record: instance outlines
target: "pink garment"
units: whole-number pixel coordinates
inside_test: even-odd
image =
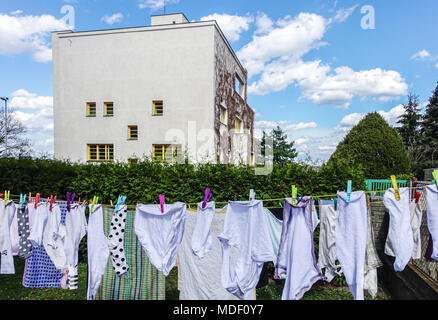
[[[10,229],[10,236],[11,240],[12,254],[13,256],[17,256],[18,255],[19,247],[19,241],[18,226],[17,215],[18,209],[18,205],[16,205],[14,215]]]

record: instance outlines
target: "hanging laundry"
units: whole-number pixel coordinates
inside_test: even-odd
[[[118,276],[122,276],[129,270],[129,266],[126,261],[124,250],[125,226],[126,223],[127,209],[126,205],[121,205],[116,207],[113,214],[111,222],[111,229],[108,238],[108,243],[110,250],[110,254],[113,266],[115,271]]]
[[[274,265],[276,264],[278,255],[278,251],[280,246],[281,235],[283,222],[275,217],[273,213],[268,209],[264,207],[265,218],[269,233],[273,249],[274,255],[274,260],[273,258]]]
[[[161,212],[160,205],[150,205],[138,204],[136,209],[135,232],[143,248],[154,266],[166,276],[167,276],[176,263],[177,251],[183,237],[186,212],[186,203],[178,202],[173,204],[164,204],[164,212]]]
[[[100,204],[95,204],[92,213],[91,210],[91,203],[89,206],[89,214],[87,239],[88,273],[87,300],[94,300],[103,276],[105,272],[108,260],[110,254],[107,239],[104,233],[104,226],[103,228],[104,221],[102,207]]]
[[[211,250],[212,242],[212,237],[210,231],[211,224],[215,213],[215,202],[210,202],[206,203],[205,208],[202,208],[203,202],[197,203],[197,209],[196,222],[191,241],[191,245],[193,252],[196,256],[201,259]]]
[[[151,263],[143,249],[141,244],[135,234],[134,223],[136,219],[136,211],[128,210],[126,217],[124,246],[124,250],[127,263],[130,267],[128,271],[125,275],[121,277],[117,275],[107,254],[106,265],[103,276],[93,277],[96,280],[101,277],[100,286],[96,281],[92,287],[98,287],[95,299],[98,300],[164,300],[165,296],[165,277]],[[105,207],[102,210],[103,223],[98,231],[102,239],[101,231],[103,226],[104,238],[109,235],[111,228],[110,224],[112,220],[114,209]],[[103,258],[96,256],[96,262],[93,270],[101,270],[102,263],[99,261]],[[90,221],[89,219],[88,233],[90,236],[91,228]]]
[[[428,227],[431,237],[432,247],[432,251],[431,258],[438,261],[438,191],[436,183],[435,185],[428,185],[426,189],[427,213],[427,221]]]
[[[16,209],[13,216],[12,222],[10,228],[10,236],[11,242],[12,254],[13,256],[17,256],[19,252],[19,242],[20,240],[18,228],[18,205],[15,206]]]
[[[67,287],[67,282],[68,270],[57,270],[51,259],[48,255],[42,243],[38,246],[33,246],[32,252],[33,252],[32,256],[25,260],[25,268],[23,276],[23,286],[33,288],[46,288],[50,287],[65,288]],[[34,230],[36,225],[39,221],[38,214],[44,213],[47,214],[48,208],[43,199],[37,207],[33,223],[34,223],[33,228],[31,223],[31,235]],[[65,224],[66,206],[66,201],[56,201],[61,211],[61,224]],[[34,206],[35,202],[30,205]],[[42,237],[42,232],[44,228],[41,232],[41,239]],[[41,224],[37,227],[40,228]],[[40,206],[41,203],[44,206]]]
[[[13,218],[15,214],[16,206],[13,201],[10,200],[5,203],[5,200],[1,199],[0,202],[0,274],[15,274],[14,260],[12,253],[12,245],[11,241],[10,230]]]
[[[43,245],[43,233],[47,223],[48,215],[48,205],[43,202],[39,202],[36,209],[35,209],[32,227],[30,233],[28,240],[31,242],[34,247]]]
[[[364,300],[364,294],[363,290],[364,282],[365,259],[367,242],[367,208],[365,194],[362,190],[350,193],[350,202],[347,202],[347,192],[338,192],[338,219],[335,232],[336,236],[335,240],[336,244],[336,253],[350,290],[355,300]]]
[[[249,201],[230,201],[227,208],[223,231],[218,237],[221,242],[222,248],[222,265],[221,278],[223,287],[240,299],[244,299],[249,294],[254,291],[260,276],[264,262],[273,261],[274,257],[271,241],[263,210],[263,204],[261,200],[253,200]],[[240,251],[236,257],[233,253],[234,249]]]
[[[336,227],[339,211],[334,209],[334,200],[319,200],[320,216],[319,242],[318,263],[319,270],[324,270],[324,276],[326,277],[326,281],[331,282],[336,275],[342,275],[341,265],[336,263],[337,259],[336,250]]]
[[[418,191],[416,193],[415,199],[412,200],[410,204],[411,205],[410,209],[411,215],[411,224],[413,235],[414,246],[412,256],[413,259],[421,259],[421,228],[423,212],[422,208],[421,203],[419,199],[421,195]]]
[[[384,195],[383,202],[390,215],[388,234],[385,245],[385,254],[395,257],[394,266],[394,270],[398,272],[403,271],[405,267],[411,259],[414,247],[412,227],[411,226],[411,217],[409,199],[409,188],[399,188],[400,200],[397,200],[394,189],[390,188]]]
[[[374,237],[374,233],[372,224],[371,207],[370,205],[367,205],[367,242],[365,258],[364,281],[364,290],[367,290],[371,297],[375,298],[377,294],[378,288],[377,268],[381,267],[383,264],[377,255],[377,251],[375,246]]]
[[[52,211],[48,210],[48,218],[46,226],[43,233],[43,244],[46,251],[55,266],[59,270],[65,270],[68,268],[67,264],[66,255],[64,247],[64,242],[66,234],[65,224],[61,224],[61,212],[60,208],[58,204],[54,203],[52,206]]]
[[[18,254],[20,258],[25,259],[29,258],[32,254],[32,243],[28,239],[30,235],[30,226],[28,206],[26,203],[23,203],[21,207],[17,211],[17,223],[18,227],[19,241]]]
[[[313,236],[312,211],[312,197],[297,197],[296,202],[296,206],[292,205],[292,199],[288,198],[284,201],[283,224],[280,244],[277,263],[275,269],[275,278],[279,279],[283,274],[286,275],[286,281],[283,289],[282,300],[298,300],[311,288],[314,283],[320,280],[325,279],[318,268],[314,251]]]
[[[82,239],[85,235],[87,231],[87,224],[85,216],[85,207],[81,206],[77,204],[71,204],[70,207],[70,211],[66,213],[65,222],[65,227],[66,233],[64,241],[64,247],[68,269],[68,285],[70,290],[74,290],[78,288],[78,255],[79,245]]]
[[[235,296],[223,288],[221,281],[222,251],[221,245],[217,236],[223,231],[225,214],[213,213],[209,231],[211,238],[211,243],[210,250],[204,254],[203,258],[199,259],[192,249],[191,243],[196,229],[200,214],[204,214],[204,212],[200,213],[198,208],[198,212],[187,210],[184,235],[180,246],[178,250],[178,265],[180,300],[239,300]]]
[[[320,218],[319,220],[317,210],[315,206],[316,205],[312,205],[312,217],[313,233],[319,224],[320,222]]]

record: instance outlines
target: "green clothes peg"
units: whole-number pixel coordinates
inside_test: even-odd
[[[297,189],[294,184],[292,187],[292,203],[295,207],[296,204],[297,190]]]
[[[434,170],[432,174],[434,179],[435,184],[438,186],[438,170]]]
[[[337,211],[337,198],[334,198],[333,202],[334,200],[334,210]]]

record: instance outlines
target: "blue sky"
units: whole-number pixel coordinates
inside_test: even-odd
[[[279,125],[285,129],[289,138],[294,140],[302,158],[309,154],[313,160],[327,160],[342,137],[368,112],[379,111],[392,126],[402,111],[401,104],[405,103],[409,92],[418,94],[422,105],[427,101],[438,80],[438,44],[436,40],[438,2],[434,0],[415,1],[411,0],[359,1],[344,0],[240,1],[167,0],[166,13],[182,12],[192,21],[216,19],[248,72],[248,104],[256,110],[256,128],[267,130]],[[0,94],[8,96],[18,118],[27,126],[36,151],[53,152],[53,116],[50,31],[62,29],[72,21],[63,19],[62,6],[69,5],[74,8],[74,31],[150,25],[150,14],[163,14],[162,0],[50,0],[43,1],[16,0],[0,2],[0,65],[1,69]],[[373,20],[375,28],[368,28]]]

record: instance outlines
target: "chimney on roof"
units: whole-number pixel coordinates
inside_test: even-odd
[[[172,24],[187,23],[189,22],[185,15],[181,13],[176,13],[178,14],[173,14],[153,15],[151,17],[151,26],[158,25],[167,25]]]

